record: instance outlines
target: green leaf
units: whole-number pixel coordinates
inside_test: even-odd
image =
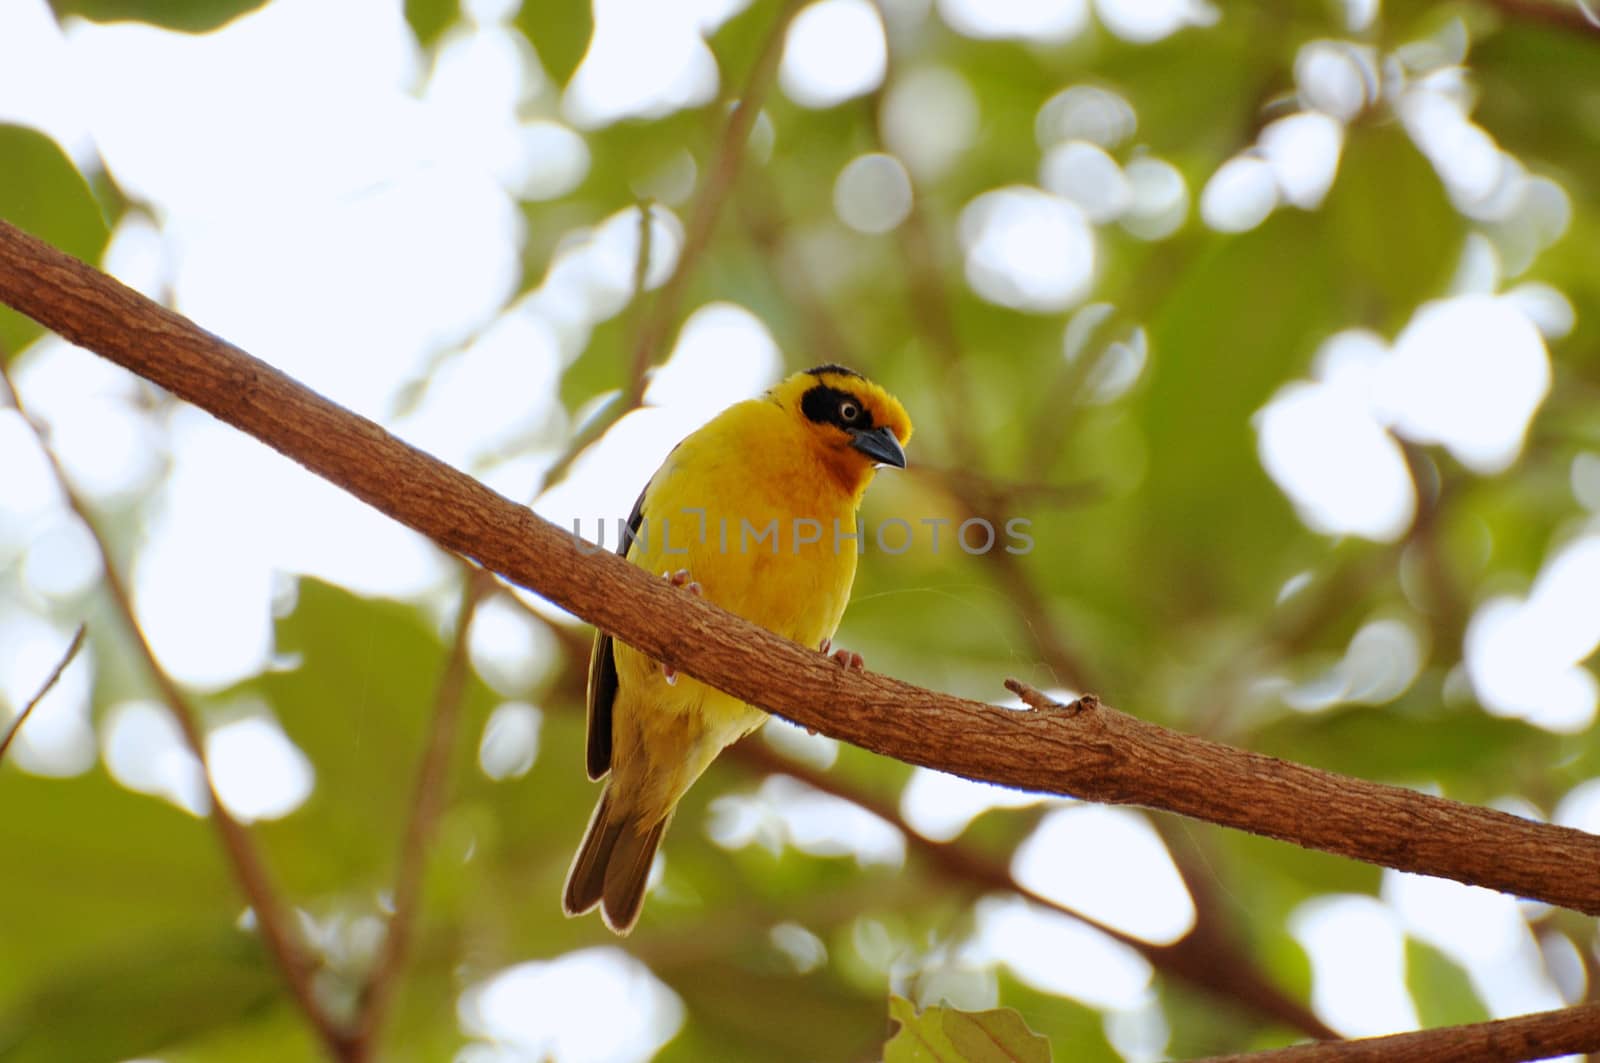
[[[0,844],[7,870],[0,878],[0,1015],[5,1015],[45,983],[71,979],[75,970],[93,967],[139,943],[230,930],[245,902],[230,878],[211,825],[157,799],[125,790],[98,769],[73,780],[38,779],[7,764],[0,772]],[[6,1058],[0,1036],[0,1058]]]
[[[1400,329],[1420,302],[1443,294],[1466,233],[1466,225],[1450,205],[1439,178],[1402,129],[1394,125],[1359,129],[1350,137],[1326,205],[1327,234],[1338,257],[1343,283],[1352,289],[1347,297],[1352,304],[1366,307],[1366,321],[1391,336]]]
[[[919,1014],[910,1001],[898,996],[890,996],[890,1017],[901,1027],[885,1048],[885,1063],[1047,1063],[1051,1058],[1050,1043],[1032,1031],[1018,1012],[1009,1008],[999,1008],[981,1012],[966,1012],[946,1007],[929,1007]]]
[[[1051,1055],[1048,1041],[1033,1032],[1019,1013],[1010,1008],[999,1008],[975,1013],[943,1008],[942,1030],[963,1057],[976,1063],[1049,1063]]]
[[[415,609],[395,603],[363,599],[330,585],[303,578],[293,612],[278,623],[275,641],[280,652],[300,660],[297,669],[270,672],[232,689],[222,700],[253,695],[269,703],[288,735],[317,768],[316,786],[306,805],[287,818],[258,827],[286,887],[293,893],[333,890],[348,882],[385,883],[396,845],[397,825],[406,822],[414,779],[437,684],[449,652]],[[457,775],[475,750],[474,740],[494,698],[473,672],[468,675],[458,749]]]
[[[86,181],[54,140],[34,130],[12,125],[0,125],[0,217],[62,250],[91,262],[97,261],[109,237],[106,223]],[[0,357],[10,357],[44,331],[38,325],[8,307],[0,306]]]
[[[745,83],[778,14],[777,5],[766,0],[751,4],[719,27],[709,40],[719,67],[730,86],[741,86]]]
[[[1416,1007],[1423,1029],[1487,1021],[1492,1017],[1477,996],[1465,971],[1438,950],[1421,942],[1409,938],[1406,943],[1406,982]]]
[[[8,765],[0,771],[0,842],[6,866],[0,884],[0,1060],[123,1060],[233,1024],[278,993],[276,975],[253,937],[234,925],[246,903],[228,872],[212,825],[154,798],[125,790],[98,769],[70,780],[36,778]]]
[[[50,0],[58,19],[73,15],[99,22],[140,21],[175,30],[198,33],[211,31],[240,16],[254,11],[265,5],[266,0]]]
[[[532,43],[546,72],[553,81],[563,86],[567,83],[587,52],[594,28],[591,0],[525,0],[514,22]]]
[[[657,963],[656,970],[683,998],[694,1021],[660,1053],[661,1063],[733,1061],[758,1059],[773,1062],[865,1058],[866,1047],[881,1035],[881,1004],[854,991],[824,969],[798,976],[791,970],[762,970],[743,947],[751,939],[740,933],[741,941],[728,940],[725,947],[695,963],[673,968]],[[769,1020],[773,1014],[783,1014],[787,1021],[776,1025]]]
[[[961,1059],[943,1028],[941,1008],[930,1008],[919,1015],[911,1001],[893,994],[890,998],[890,1020],[900,1028],[885,1046],[884,1063],[960,1063]]]
[[[162,1063],[208,1063],[224,1059],[230,1063],[280,1063],[284,1060],[311,1060],[324,1058],[324,1048],[319,1038],[306,1021],[303,1012],[286,994],[281,994],[273,1001],[234,1018],[231,1022],[213,1024],[214,1028],[186,1038],[161,1052]],[[418,1058],[413,1043],[403,1041],[397,1030],[405,1020],[397,1016],[396,1028],[385,1048],[386,1063],[414,1063]],[[450,1058],[459,1043],[459,1036],[456,1043],[427,1059]]]
[[[48,983],[21,1004],[0,1015],[0,1056],[10,1063],[63,1060],[99,1061],[143,1055],[234,1025],[277,995],[279,984],[275,970],[266,962],[256,939],[225,925],[193,939],[154,938],[109,956],[101,956]]]
[[[426,47],[431,46],[452,25],[461,17],[459,0],[405,0],[405,16],[420,44]]]
[[[1123,1058],[1109,1043],[1106,1036],[1104,1018],[1100,1012],[1084,1004],[1031,988],[1002,968],[997,972],[1001,1003],[1027,1017],[1031,1028],[1047,1039],[1057,1057],[1072,1063],[1116,1063]]]
[[[1305,248],[1323,248],[1328,238],[1321,216],[1279,210],[1255,231],[1230,237],[1196,235],[1169,245],[1173,256],[1187,257],[1187,268],[1150,323],[1150,347],[1158,353],[1137,410],[1150,457],[1136,522],[1120,548],[1141,550],[1142,593],[1155,608],[1212,623],[1218,602],[1248,600],[1265,592],[1264,576],[1301,529],[1290,506],[1259,465],[1251,418],[1285,381],[1305,373],[1319,338],[1350,322],[1328,293],[1339,288],[1341,277],[1329,255],[1306,253]],[[1292,258],[1297,268],[1286,271],[1281,263]]]
[[[1483,803],[1502,793],[1508,779],[1517,779],[1527,761],[1544,766],[1560,759],[1558,739],[1523,723],[1478,713],[1454,713],[1441,709],[1437,693],[1423,692],[1382,707],[1347,707],[1319,715],[1287,715],[1262,727],[1254,744],[1256,750],[1330,770],[1381,780],[1401,781],[1430,780],[1442,784],[1448,797]]]

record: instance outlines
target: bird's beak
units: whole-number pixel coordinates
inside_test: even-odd
[[[885,426],[870,430],[849,430],[852,437],[851,446],[882,464],[904,469],[906,465],[906,457],[900,442],[890,427]]]

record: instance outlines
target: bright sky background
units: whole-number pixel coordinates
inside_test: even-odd
[[[513,497],[531,497],[574,424],[554,396],[559,374],[630,297],[640,218],[632,207],[567,242],[533,290],[519,298],[520,199],[556,198],[581,183],[589,163],[581,131],[711,100],[720,74],[702,36],[740,8],[739,0],[596,0],[596,40],[565,95],[548,81],[499,0],[473,0],[432,59],[419,50],[395,0],[279,0],[215,33],[193,38],[138,25],[55,24],[42,0],[11,0],[0,9],[0,118],[47,131],[85,168],[101,164],[150,209],[120,223],[103,264],[117,276]],[[1452,294],[1420,307],[1395,337],[1354,330],[1329,336],[1307,379],[1288,384],[1256,416],[1261,462],[1314,530],[1389,542],[1403,534],[1417,505],[1396,437],[1442,448],[1485,476],[1511,465],[1551,381],[1546,343],[1571,330],[1573,311],[1559,291],[1515,279],[1567,223],[1566,192],[1510,156],[1474,121],[1462,71],[1467,41],[1446,34],[1398,59],[1342,39],[1308,43],[1296,58],[1294,105],[1198,188],[1139,140],[1131,104],[1104,86],[1067,85],[1038,112],[1038,183],[991,189],[960,212],[965,279],[983,299],[1031,313],[1074,312],[1062,335],[1067,359],[1111,309],[1092,301],[1104,226],[1158,241],[1185,224],[1245,232],[1279,209],[1316,209],[1336,179],[1347,123],[1364,109],[1388,108],[1438,172],[1459,210],[1498,229],[1465,245]],[[126,374],[55,339],[40,340],[17,364],[18,383],[76,482],[98,507],[122,510],[154,488],[148,532],[131,565],[138,612],[162,662],[187,686],[216,691],[273,665],[272,615],[288,605],[295,573],[445,611],[457,576],[437,549],[239,434],[188,408],[152,417]],[[1380,897],[1324,897],[1296,912],[1293,931],[1312,957],[1317,1012],[1344,1033],[1379,1033],[1417,1025],[1402,979],[1403,934],[1433,943],[1463,964],[1497,1016],[1560,1005],[1513,900],[1451,884],[1389,874]],[[463,991],[458,1009],[474,1063],[553,1055],[564,1060],[645,1058],[683,1023],[683,1003],[627,952],[611,947],[525,961]],[[1588,528],[1554,549],[1532,587],[1485,602],[1467,635],[1465,675],[1490,711],[1568,733],[1593,723],[1598,685],[1581,663],[1600,641],[1600,580],[1600,532]],[[618,424],[536,508],[558,521],[622,513],[667,449],[721,407],[777,380],[785,363],[765,325],[746,308],[722,301],[693,309],[643,409]],[[0,411],[0,569],[16,560],[21,582],[0,596],[0,694],[14,706],[38,685],[70,633],[46,614],[99,578],[91,543],[65,510],[23,425]],[[1015,874],[1030,887],[1153,943],[1181,937],[1194,912],[1161,841],[1140,812],[1057,802],[1016,856]],[[1108,1031],[1128,1059],[1158,1059],[1166,1040],[1146,963],[1123,945],[1016,899],[982,901],[976,934],[953,961],[980,1002],[999,962],[1029,983],[1108,1010]],[[195,763],[158,705],[127,701],[90,724],[91,654],[83,653],[25,731],[13,755],[25,771],[70,777],[102,762],[120,783],[200,815],[206,806]],[[840,170],[833,192],[839,220],[863,233],[889,232],[907,216],[913,179],[936,178],[974,140],[983,115],[958,71],[925,64],[901,72],[884,100],[886,154],[863,155]],[[1129,42],[1152,41],[1220,17],[1204,0],[893,0],[891,19],[939,18],[971,37],[1064,41],[1098,22]],[[777,776],[749,795],[722,797],[708,829],[719,843],[854,854],[863,864],[903,862],[905,841],[890,824]],[[885,76],[885,24],[866,0],[818,0],[792,24],[778,88],[801,107],[828,108],[876,88]],[[518,779],[539,756],[539,710],[512,697],[557,653],[545,632],[512,609],[488,608],[472,632],[473,663],[507,697],[481,737],[480,767],[494,779]],[[246,820],[290,816],[316,785],[315,771],[262,704],[240,704],[208,738],[223,802]],[[1326,676],[1283,694],[1301,712],[1397,697],[1420,669],[1419,636],[1399,619],[1374,617]],[[981,812],[1037,800],[919,770],[902,798],[907,822],[930,838],[954,838]],[[682,243],[681,194],[654,209],[649,285],[664,281]],[[1113,402],[1155,357],[1141,330],[1122,341],[1095,395]],[[825,956],[822,943],[793,925],[773,933],[801,970]],[[827,761],[832,748],[775,727],[777,744]],[[1574,483],[1600,511],[1600,469],[1574,470]],[[1374,4],[1346,4],[1352,31],[1371,18]],[[863,924],[857,939],[869,954],[884,932]],[[628,999],[598,1019],[589,1001]],[[687,157],[675,187],[686,193],[695,171]]]

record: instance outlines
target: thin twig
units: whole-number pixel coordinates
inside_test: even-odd
[[[338,1060],[352,1060],[350,1037],[319,1002],[312,982],[316,964],[271,881],[270,875],[249,831],[234,818],[220,799],[210,770],[204,736],[197,714],[178,685],[159,663],[139,622],[127,588],[117,569],[105,537],[81,496],[77,493],[39,426],[29,416],[0,358],[0,379],[10,400],[33,430],[68,504],[91,534],[102,564],[103,581],[154,684],[173,715],[201,769],[210,805],[210,816],[240,886],[255,915],[262,939],[296,1002],[331,1055]]]
[[[738,174],[751,130],[776,69],[786,28],[801,5],[799,0],[787,0],[770,30],[741,96],[731,110],[714,158],[694,198],[682,245],[673,271],[647,310],[641,310],[631,349],[629,383],[617,401],[595,414],[544,477],[544,487],[554,486],[569,474],[576,457],[621,419],[642,405],[648,382],[648,370],[660,360],[667,333],[678,316],[686,287],[717,225],[728,194]],[[642,204],[640,251],[634,274],[635,307],[639,305],[649,264],[650,205]]]
[[[619,399],[594,414],[569,441],[564,451],[543,475],[541,490],[547,489],[564,480],[578,457],[620,420],[642,404],[646,385],[644,375],[652,361],[643,366],[630,379],[630,385],[619,393]],[[631,313],[636,319],[635,331],[641,333],[646,315],[643,309],[643,300],[653,246],[652,204],[647,200],[639,204],[640,215],[638,247],[633,274]]]
[[[1594,0],[1563,0],[1559,2],[1548,2],[1544,0],[1488,0],[1491,4],[1511,16],[1525,21],[1542,23],[1562,29],[1576,31],[1592,35],[1600,34],[1600,8],[1596,7]]]
[[[355,1060],[376,1059],[383,1026],[403,976],[420,912],[428,852],[445,803],[451,759],[455,748],[467,678],[469,634],[478,606],[496,587],[493,575],[476,567],[466,576],[452,643],[436,692],[427,740],[417,772],[411,810],[397,863],[393,906],[380,951],[363,992],[353,1035]]]
[[[80,624],[61,659],[39,689],[13,720],[0,740],[0,763],[3,763],[7,751],[26,720],[36,707],[54,687],[78,653],[84,641],[87,625]]]
[[[636,407],[643,395],[646,368],[659,359],[659,350],[678,315],[688,281],[713,234],[730,191],[739,172],[748,140],[781,56],[787,26],[802,5],[802,0],[784,0],[727,122],[715,156],[704,177],[685,228],[685,236],[674,271],[659,292],[634,345],[629,376],[635,381],[625,397],[624,407]]]
[[[1404,538],[1405,545],[1414,549],[1418,557],[1426,612],[1433,628],[1434,651],[1462,646],[1471,605],[1452,579],[1442,547],[1442,518],[1450,498],[1448,482],[1444,481],[1422,447],[1407,441],[1399,441],[1416,499],[1414,519]]]

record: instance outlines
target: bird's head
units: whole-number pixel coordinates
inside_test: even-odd
[[[829,364],[795,374],[772,389],[768,396],[799,422],[804,437],[822,461],[852,493],[864,489],[877,465],[905,468],[906,459],[903,447],[912,434],[911,421],[899,401],[879,386],[846,367]]]

